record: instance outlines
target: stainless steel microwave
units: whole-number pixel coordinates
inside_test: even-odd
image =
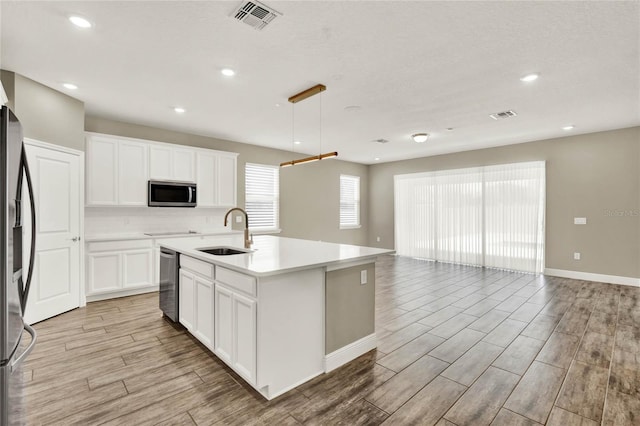
[[[196,207],[197,203],[197,187],[196,183],[184,182],[162,181],[150,180],[148,183],[148,206],[153,207]]]

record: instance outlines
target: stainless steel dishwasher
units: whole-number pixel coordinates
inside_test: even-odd
[[[159,292],[159,306],[165,316],[175,322],[179,322],[179,253],[161,246],[160,255],[160,269]]]

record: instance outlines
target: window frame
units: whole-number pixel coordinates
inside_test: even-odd
[[[361,177],[356,175],[340,174],[339,187],[339,229],[356,229],[361,228]],[[349,201],[355,205],[356,211],[356,223],[343,223],[341,211],[343,202],[342,185],[343,178],[345,178],[356,182],[355,187],[354,193],[355,195],[354,199]]]
[[[280,177],[279,173],[280,167],[272,165],[247,162],[244,167],[245,177],[245,209],[249,217],[249,229],[251,233],[258,234],[277,233],[281,232],[280,225]],[[254,167],[272,170],[275,174],[275,194],[272,196],[261,198],[251,197],[247,192],[247,180],[251,175],[247,171],[247,167]],[[274,226],[264,227],[258,227],[252,226],[251,213],[246,205],[250,202],[271,202],[275,203],[276,209],[274,219]]]

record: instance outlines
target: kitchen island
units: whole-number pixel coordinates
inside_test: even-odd
[[[194,336],[266,398],[271,399],[323,373],[328,372],[375,348],[375,258],[391,250],[268,236],[257,236],[250,252],[223,256],[208,254],[200,250],[220,246],[215,239],[184,242],[168,242],[162,246],[180,253],[179,306],[179,320]],[[242,250],[240,241],[233,246]]]

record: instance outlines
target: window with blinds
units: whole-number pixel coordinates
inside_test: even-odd
[[[396,250],[399,255],[430,259],[441,261],[539,273],[544,269],[545,162],[541,161],[402,175],[395,176],[395,234]]]
[[[279,227],[279,167],[275,166],[247,163],[245,167],[245,209],[249,217],[249,221],[250,229],[260,231],[277,230]]]
[[[342,229],[360,227],[360,179],[358,176],[340,175],[340,228]]]

